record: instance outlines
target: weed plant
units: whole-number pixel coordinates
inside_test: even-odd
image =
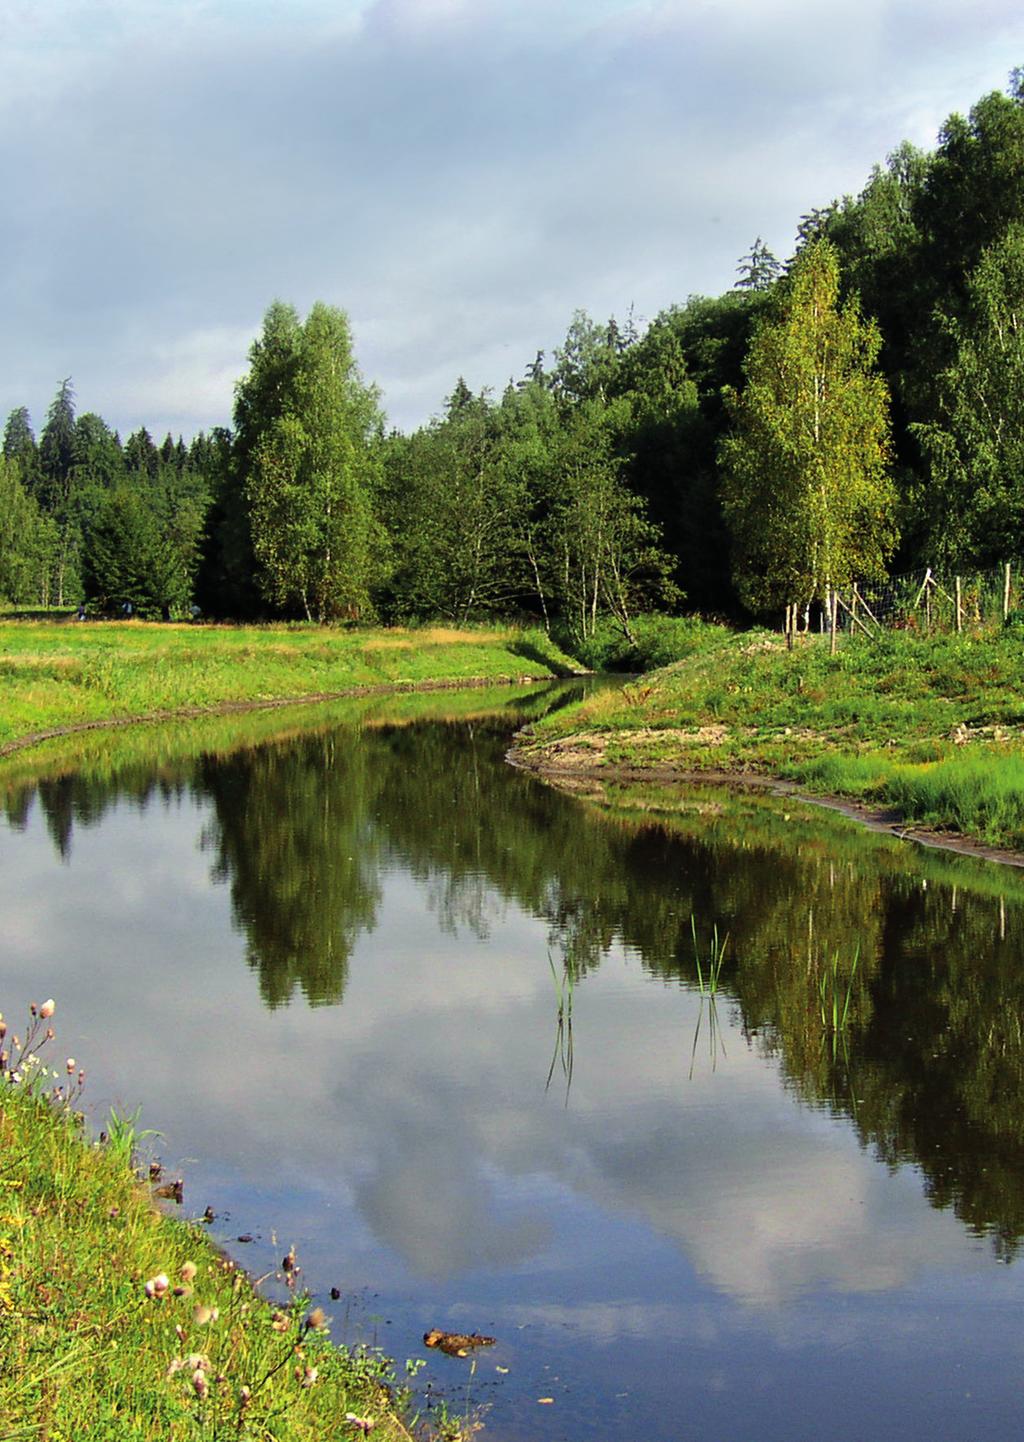
[[[855,952],[849,973],[844,975],[841,971],[838,952],[833,953],[831,960],[822,967],[818,980],[818,996],[821,1021],[824,1032],[834,1037],[845,1032],[849,1020],[851,1000],[853,993],[859,958],[859,949]]]
[[[695,1026],[690,1062],[689,1079],[693,1077],[700,1034],[704,1023],[705,1005],[707,1005],[709,1054],[713,1071],[717,1069],[717,1061],[719,1048],[724,1058],[726,1050],[717,1011],[718,984],[728,942],[728,934],[720,939],[716,922],[713,927],[713,931],[704,955],[698,937],[695,916],[691,913],[691,929],[700,1001],[700,1006]]]
[[[297,1442],[376,1435],[388,1442],[411,1435],[391,1405],[395,1376],[380,1353],[332,1345],[323,1311],[297,1289],[294,1253],[282,1264],[288,1304],[275,1307],[261,1299],[246,1276],[214,1248],[200,1227],[183,1224],[156,1211],[149,1191],[124,1164],[138,1135],[135,1118],[122,1119],[121,1134],[105,1144],[90,1142],[78,1104],[85,1075],[71,1057],[62,1068],[49,1068],[42,1055],[54,1042],[50,1001],[33,1009],[24,1036],[12,1035],[0,1017],[0,1432],[5,1442],[86,1437],[92,1442],[189,1442],[193,1439],[293,1439]]]
[[[565,1102],[567,1106],[571,1089],[574,1060],[573,1033],[573,1006],[575,979],[573,965],[566,959],[559,976],[549,951],[548,962],[555,988],[557,1004],[557,1020],[555,1045],[544,1091],[549,1090],[557,1062],[560,1063],[566,1086]]]
[[[714,925],[706,956],[702,961],[701,948],[698,938],[695,917],[691,913],[691,930],[693,941],[698,984],[701,995],[714,997],[717,993],[720,974],[728,942],[728,934],[720,940],[717,923]]]

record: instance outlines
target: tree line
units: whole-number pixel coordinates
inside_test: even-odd
[[[345,313],[318,303],[304,319],[282,302],[272,304],[237,387],[232,429],[157,446],[143,429],[122,444],[97,415],[76,416],[70,382],[62,384],[37,442],[24,408],[7,419],[0,472],[0,595],[19,604],[68,604],[82,597],[104,611],[131,603],[140,614],[183,614],[195,603],[209,616],[401,620],[528,613],[582,642],[609,616],[627,633],[637,608],[685,608],[726,615],[777,612],[893,566],[973,569],[1024,552],[1024,72],[1014,71],[1007,93],[994,92],[947,121],[931,154],[904,143],[872,172],[863,190],[801,217],[793,256],[780,262],[759,239],[740,263],[735,288],[720,297],[691,297],[641,325],[632,317],[600,323],[577,311],[551,359],[540,353],[498,398],[457,381],[437,418],[409,434],[388,430],[377,390],[360,376]]]

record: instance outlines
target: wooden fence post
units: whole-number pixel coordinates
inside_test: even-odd
[[[1005,565],[1002,616],[1004,623],[1008,616],[1010,608],[1011,580],[1011,565],[1008,561]]]

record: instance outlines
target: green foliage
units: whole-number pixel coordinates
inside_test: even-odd
[[[527,585],[524,533],[530,507],[528,466],[523,435],[513,435],[505,417],[483,395],[473,396],[461,380],[446,405],[445,416],[407,438],[394,438],[387,449],[385,517],[394,542],[394,568],[389,590],[388,610],[397,617],[444,617],[459,624],[514,607]]]
[[[239,387],[238,419],[255,432],[243,445],[243,488],[260,590],[277,612],[298,612],[320,622],[337,617],[353,620],[372,614],[371,593],[383,568],[383,536],[374,511],[379,468],[375,442],[381,423],[376,392],[361,381],[353,356],[347,319],[342,311],[317,303],[302,325],[274,307],[266,316],[263,342],[252,347],[250,376]],[[280,385],[273,389],[262,372],[268,367],[280,375]]]
[[[762,610],[827,596],[831,587],[849,585],[853,577],[880,575],[895,540],[892,517],[895,498],[888,472],[889,442],[887,394],[884,380],[873,369],[881,342],[875,326],[864,323],[853,303],[838,306],[839,268],[836,250],[821,239],[806,248],[791,273],[777,316],[763,322],[754,335],[745,368],[747,386],[729,401],[735,429],[722,443],[725,511],[734,542],[734,576],[740,593],[751,607]]]
[[[21,482],[21,462],[0,458],[0,598],[16,605],[45,604],[50,592],[57,549],[56,527],[52,519],[42,514],[32,495]]]
[[[103,613],[116,614],[129,604],[133,614],[146,618],[185,614],[191,593],[191,576],[194,569],[197,517],[188,521],[180,515],[163,520],[137,483],[123,483],[101,495],[89,527],[86,560],[86,592],[90,602]],[[178,533],[176,523],[184,525]]]
[[[556,633],[586,667],[594,671],[636,674],[661,668],[719,643],[728,633],[725,627],[710,624],[693,617],[673,617],[656,614],[642,614],[632,618],[629,636],[613,618],[604,618],[583,642],[576,642],[556,629]]]
[[[929,463],[931,484],[927,493],[929,554],[946,566],[985,566],[1024,553],[1024,434],[1020,422],[1024,411],[1024,223],[1015,221],[983,255],[968,280],[962,319],[947,314],[941,321],[955,356],[938,378],[937,419],[914,426]]]

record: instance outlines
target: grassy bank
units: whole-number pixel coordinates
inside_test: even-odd
[[[348,630],[304,626],[222,627],[121,623],[2,621],[0,625],[0,750],[26,736],[56,728],[222,706],[333,694],[360,687],[418,685],[565,675],[578,668],[540,630],[500,627],[474,629]]]
[[[995,845],[1024,848],[1024,639],[1014,628],[983,635],[923,637],[894,632],[875,643],[859,637],[845,638],[836,657],[829,656],[827,638],[810,637],[789,652],[779,636],[764,631],[734,634],[616,692],[602,692],[537,724],[523,742],[522,759],[538,767],[605,774],[664,775],[711,771],[771,773],[792,779],[810,791],[849,797],[873,806],[893,807],[909,821],[963,832]]]
[[[48,1438],[60,1442],[87,1435],[93,1442],[224,1437],[302,1439],[361,1436],[358,1419],[374,1418],[374,1436],[389,1442],[410,1435],[390,1406],[382,1358],[333,1346],[324,1312],[299,1294],[278,1308],[258,1298],[247,1278],[212,1247],[201,1224],[186,1225],[157,1212],[149,1188],[131,1172],[131,1127],[112,1128],[106,1145],[91,1143],[76,1116],[79,1082],[74,1062],[60,1062],[60,1076],[45,1075],[47,1044],[31,1058],[49,1023],[38,1016],[15,1046],[11,1024],[2,1043],[9,1060],[0,1077],[0,1435],[4,1440]],[[65,1090],[63,1103],[51,1099],[56,1084]]]

